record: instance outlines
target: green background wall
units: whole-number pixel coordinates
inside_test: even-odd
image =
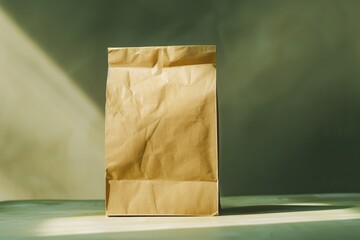
[[[7,16],[74,83],[101,115],[104,111],[107,67],[107,47],[198,44],[216,44],[218,51],[218,85],[220,120],[220,181],[222,195],[315,193],[332,192],[359,192],[360,188],[360,11],[360,1],[287,1],[219,1],[160,1],[60,0],[0,0],[0,7]],[[88,190],[82,192],[82,184],[92,184],[92,178],[102,182],[103,123],[100,118],[90,126],[98,131],[92,147],[98,149],[96,157],[91,154],[92,162],[75,170],[71,167],[65,168],[55,177],[52,172],[58,172],[55,167],[50,170],[41,163],[50,161],[49,166],[61,166],[64,161],[69,164],[70,160],[56,147],[59,142],[68,149],[73,137],[70,130],[68,136],[46,134],[46,139],[27,138],[12,121],[15,115],[9,114],[1,118],[2,129],[0,147],[0,174],[19,188],[16,194],[10,191],[2,198],[97,198],[103,195],[102,184],[94,186],[92,195]],[[31,122],[37,124],[46,114],[53,114],[29,104]],[[70,152],[77,156],[89,151],[89,145],[83,146],[80,140],[72,143]],[[5,93],[7,85],[15,81],[3,81],[10,78],[0,71],[1,93]],[[18,104],[8,101],[0,104],[0,108],[15,109],[21,111]],[[72,182],[63,186],[62,179],[76,175],[77,187],[71,187]],[[62,120],[54,124],[44,125],[43,130],[51,132],[53,128],[62,128]],[[17,50],[11,50],[10,55],[20,53],[23,46],[17,46]],[[74,121],[71,126],[75,128],[82,125],[82,121]],[[58,161],[50,163],[55,151]],[[8,34],[0,29],[1,40]],[[26,125],[29,120],[23,119],[18,125]],[[47,186],[41,182],[52,179]],[[8,47],[4,39],[1,48]],[[23,71],[19,64],[16,71]],[[8,61],[3,57],[3,66]],[[30,96],[24,101],[32,101]],[[36,120],[32,114],[40,116]],[[36,171],[43,166],[44,171]],[[68,106],[72,101],[67,99]]]

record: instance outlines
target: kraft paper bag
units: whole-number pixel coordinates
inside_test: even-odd
[[[218,215],[219,207],[218,178],[218,154],[216,76],[216,46],[186,46],[115,48],[108,48],[108,73],[106,93],[105,132],[106,202],[106,212],[107,216],[128,215]]]

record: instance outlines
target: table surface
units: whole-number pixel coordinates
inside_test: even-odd
[[[104,212],[104,200],[42,200],[8,201],[0,202],[0,239],[137,239],[287,239],[360,239],[360,194],[355,194],[323,194],[301,195],[256,196],[226,197],[221,198],[222,212],[220,216],[210,217],[105,217]]]

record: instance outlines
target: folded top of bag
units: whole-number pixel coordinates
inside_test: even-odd
[[[108,65],[114,67],[127,67],[131,65],[131,67],[147,67],[151,68],[157,65],[160,67],[169,67],[189,65],[200,64],[216,64],[216,45],[192,45],[190,46],[170,46],[148,47],[119,48],[108,48]]]

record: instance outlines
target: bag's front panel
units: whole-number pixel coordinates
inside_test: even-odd
[[[125,214],[136,215],[160,214],[165,215],[212,215],[218,213],[218,181],[216,99],[216,88],[215,47],[201,48],[191,47],[185,51],[183,47],[152,48],[125,49],[113,49],[109,51],[109,66],[106,97],[106,116],[105,141],[107,192],[107,215],[121,215]],[[151,60],[152,64],[146,65]],[[195,60],[191,61],[192,55]]]

